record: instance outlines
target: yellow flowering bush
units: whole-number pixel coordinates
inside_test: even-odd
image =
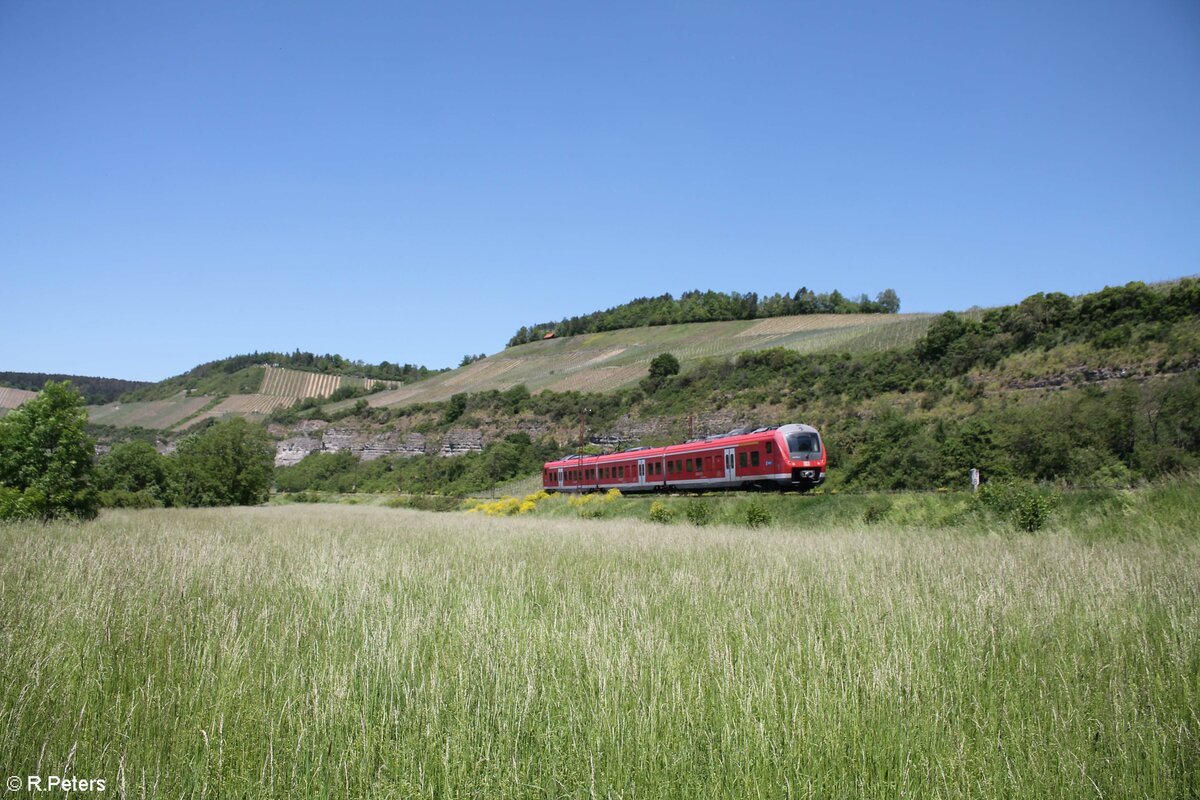
[[[541,489],[519,500],[514,497],[507,496],[496,500],[489,501],[473,499],[467,501],[467,513],[482,513],[488,516],[506,516],[516,514],[526,514],[535,510],[540,502],[551,496]]]

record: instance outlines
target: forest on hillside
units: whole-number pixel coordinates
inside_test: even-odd
[[[602,311],[521,327],[508,342],[509,347],[539,340],[552,331],[556,336],[567,336],[630,328],[713,321],[747,320],[772,317],[814,314],[899,313],[900,299],[893,289],[885,289],[872,300],[864,293],[853,299],[846,297],[836,290],[829,293],[815,293],[803,286],[793,294],[777,293],[760,297],[757,293],[720,292],[696,290],[685,292],[677,299],[669,293],[654,297],[643,297]]]
[[[149,385],[148,382],[89,376],[16,372],[0,372],[0,386],[31,391],[41,391],[47,381],[61,382],[68,381],[81,393],[87,403],[99,405],[115,401],[123,395]]]

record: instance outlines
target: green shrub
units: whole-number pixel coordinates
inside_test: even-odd
[[[457,511],[462,505],[462,500],[456,497],[448,496],[416,495],[394,497],[384,504],[391,508],[406,508],[418,510],[442,512]]]
[[[766,526],[770,524],[772,520],[771,514],[763,503],[758,500],[754,500],[747,504],[744,510],[744,519],[747,526],[751,528],[757,528]]]
[[[712,510],[709,504],[700,500],[692,500],[684,505],[684,514],[690,523],[697,526],[704,526],[710,522],[712,515]]]
[[[994,513],[998,517],[1011,523],[1019,530],[1030,532],[1040,530],[1048,523],[1057,500],[1057,496],[1040,490],[1030,482],[1014,480],[1010,481],[989,483],[981,486],[976,496],[979,502]]]
[[[101,507],[110,508],[144,509],[151,508],[162,508],[164,504],[151,490],[147,489],[132,491],[121,489],[112,489],[99,492],[99,500]]]
[[[869,502],[862,515],[863,522],[867,524],[875,524],[883,520],[892,507],[891,501],[886,499],[881,499]]]
[[[1043,528],[1049,520],[1052,509],[1052,499],[1040,493],[1034,492],[1023,497],[1012,514],[1012,522],[1020,529],[1027,532],[1034,532]]]
[[[649,519],[654,522],[664,524],[669,524],[674,520],[675,512],[664,502],[657,500],[652,502],[649,511]]]

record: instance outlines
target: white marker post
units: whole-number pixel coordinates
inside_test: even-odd
[[[970,471],[970,479],[973,492],[977,492],[980,484],[980,471],[976,468],[972,468]]]

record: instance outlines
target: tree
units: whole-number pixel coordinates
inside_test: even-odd
[[[172,461],[158,453],[154,446],[144,441],[135,440],[114,445],[97,463],[97,485],[104,495],[103,500],[105,505],[117,505],[120,498],[117,493],[143,494],[151,504],[170,505]]]
[[[265,502],[269,496],[275,451],[265,429],[240,417],[233,417],[213,425],[202,433],[190,436],[181,441],[176,453],[176,494],[181,504],[191,506],[251,505]]]
[[[888,288],[877,294],[876,302],[881,308],[884,313],[894,314],[899,312],[900,306],[900,300],[896,292],[892,288]]]
[[[452,395],[448,403],[443,412],[441,420],[442,424],[451,424],[458,420],[466,411],[469,396],[465,393],[457,393]]]
[[[49,519],[66,515],[88,520],[96,515],[98,502],[93,483],[94,441],[84,432],[87,419],[83,397],[67,382],[57,383],[49,381],[37,396],[0,420],[0,518],[32,518]]]
[[[662,353],[651,361],[649,369],[649,377],[657,379],[662,379],[679,373],[680,369],[680,365],[678,359],[670,353]]]

